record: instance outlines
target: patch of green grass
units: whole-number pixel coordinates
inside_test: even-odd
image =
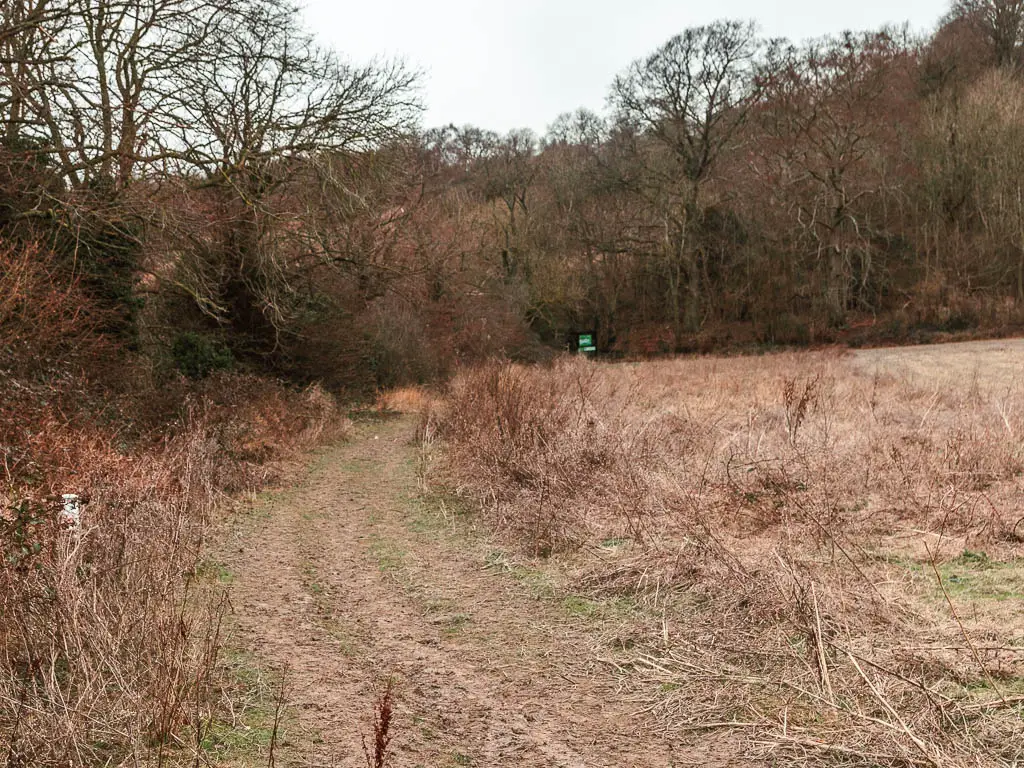
[[[224,693],[233,703],[230,711],[220,711],[204,724],[200,743],[207,762],[218,765],[239,767],[262,764],[268,751],[272,739],[276,705],[274,699],[274,679],[260,668],[255,659],[246,652],[226,648],[222,655],[219,672]]]
[[[487,569],[496,573],[509,575],[529,590],[535,599],[549,599],[555,597],[555,589],[554,584],[550,576],[541,570],[525,566],[516,562],[505,552],[501,550],[495,550],[485,555],[484,564]]]
[[[395,543],[374,535],[369,542],[370,551],[377,561],[379,569],[383,572],[393,572],[401,570],[404,566],[405,557],[407,553]]]
[[[980,702],[989,702],[1001,699],[1016,699],[1024,694],[1024,677],[996,678],[994,687],[992,678],[981,676],[973,680],[959,685],[951,686],[950,694],[953,698],[964,699]],[[1024,702],[1019,702],[1010,707],[1020,715],[1024,714]]]
[[[320,474],[334,463],[335,449],[333,446],[323,445],[315,448],[310,452],[310,457],[305,466],[306,479],[311,478]]]
[[[537,569],[519,566],[513,570],[512,575],[521,583],[528,588],[535,599],[549,599],[554,597],[556,592],[554,583],[549,575]]]
[[[965,550],[959,557],[938,567],[943,586],[950,596],[965,600],[989,600],[1002,601],[1010,599],[1024,599],[1024,561],[997,561],[990,559],[986,553]]]
[[[306,560],[302,566],[303,584],[313,598],[317,608],[317,623],[335,642],[338,649],[347,657],[355,657],[358,639],[350,633],[333,614],[332,602],[329,593],[329,585],[324,583],[320,580],[316,565]]]
[[[952,561],[952,564],[969,567],[984,569],[992,566],[992,562],[986,552],[976,552],[965,549],[959,557]]]
[[[422,603],[426,614],[431,617],[431,623],[440,627],[441,635],[446,638],[451,638],[459,635],[466,626],[472,623],[472,617],[460,611],[458,603],[446,598],[437,598],[439,599],[428,600]]]
[[[239,511],[238,520],[250,523],[268,521],[271,517],[272,508],[279,498],[283,498],[284,494],[279,491],[269,490],[264,490],[248,495],[245,503],[239,505]]]
[[[562,606],[569,615],[574,617],[589,618],[593,618],[602,614],[602,606],[596,601],[576,595],[569,595],[562,600]]]
[[[514,567],[512,563],[505,552],[501,550],[495,550],[488,553],[484,559],[484,564],[486,568],[495,570],[499,572],[510,572]]]
[[[222,585],[231,585],[235,580],[235,574],[224,564],[218,561],[211,559],[204,559],[197,565],[196,574],[198,578],[204,580],[208,579],[216,582]]]
[[[990,600],[999,601],[1024,598],[1024,560],[997,561],[992,559],[986,552],[964,550],[958,557],[937,565],[943,588],[952,597],[963,600]],[[936,583],[935,574],[931,562],[893,553],[878,553],[873,557],[878,561],[901,567],[910,572],[919,583],[927,587],[935,597],[942,599],[942,591]]]
[[[326,591],[325,585],[321,583],[318,577],[318,572],[315,565],[309,561],[305,561],[302,565],[303,584],[313,597],[318,597],[324,595]]]
[[[445,520],[439,515],[431,512],[424,507],[417,497],[408,499],[409,507],[414,513],[407,520],[408,527],[411,532],[419,534],[433,534],[443,531],[445,527]]]
[[[357,640],[341,623],[337,618],[330,616],[321,619],[320,624],[323,629],[335,642],[338,648],[344,656],[351,658],[356,656],[357,652]]]
[[[473,763],[472,758],[457,751],[454,751],[451,756],[452,764],[456,766],[471,766]]]
[[[417,495],[421,504],[430,514],[438,516],[443,520],[452,519],[463,519],[472,517],[476,509],[469,501],[449,493],[434,491],[428,491]]]
[[[370,459],[356,458],[350,460],[337,462],[334,466],[340,471],[349,474],[359,475],[377,467],[377,463]]]
[[[216,756],[216,760],[242,761],[243,762],[251,756],[264,754],[268,751],[272,736],[272,725],[251,725],[245,722],[233,724],[221,721],[214,721],[208,728],[202,740],[202,750],[210,756]],[[253,719],[250,715],[244,719]]]
[[[441,633],[444,638],[451,638],[457,636],[472,620],[470,616],[460,613],[444,618]]]
[[[255,494],[255,502],[259,505],[263,506],[267,505],[271,505],[281,501],[287,497],[287,492],[275,489],[261,490]]]
[[[943,583],[950,596],[968,600],[988,600],[1003,601],[1011,599],[1017,600],[1024,599],[1024,589],[1022,589],[1022,576],[1018,571],[1011,575],[987,573],[966,573],[954,572],[943,576]]]
[[[871,561],[902,567],[908,570],[918,572],[924,569],[921,563],[905,555],[887,551],[882,551],[867,549],[864,552]]]
[[[636,613],[639,609],[635,602],[625,596],[614,596],[603,599],[596,599],[580,595],[568,595],[562,599],[562,607],[571,617],[587,619],[596,619],[612,617],[621,617]]]

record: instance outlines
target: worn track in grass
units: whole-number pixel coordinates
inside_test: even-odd
[[[292,715],[276,754],[277,766],[365,766],[361,743],[377,684],[390,676],[398,683],[397,719],[394,726],[394,766],[407,766],[667,766],[731,764],[724,745],[675,746],[637,711],[642,706],[617,694],[612,672],[599,662],[595,638],[585,620],[569,615],[555,597],[541,596],[527,583],[485,567],[486,545],[477,537],[451,530],[417,498],[413,420],[404,418],[362,425],[350,442],[322,452],[305,481],[269,502],[258,522],[231,544],[232,600],[236,638],[263,663],[285,672]]]

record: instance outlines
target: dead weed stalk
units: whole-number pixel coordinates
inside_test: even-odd
[[[395,694],[394,681],[388,678],[375,700],[372,715],[372,737],[369,744],[364,734],[362,738],[362,745],[366,762],[368,768],[387,768],[391,763],[390,747],[392,739],[391,731],[394,717]]]

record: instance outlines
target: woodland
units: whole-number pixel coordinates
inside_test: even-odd
[[[638,355],[735,347],[916,340],[943,334],[997,333],[1017,325],[1024,296],[1020,49],[1024,5],[1006,0],[957,2],[930,37],[899,29],[844,33],[799,43],[761,38],[754,23],[724,21],[682,31],[648,56],[624,66],[609,88],[605,112],[566,112],[540,137],[524,129],[501,135],[474,126],[422,128],[417,73],[398,60],[356,64],[318,46],[287,2],[9,0],[5,3],[0,38],[2,146],[0,153],[5,354],[41,363],[87,336],[192,378],[222,366],[264,371],[292,380],[361,388],[437,379],[461,363],[497,354],[532,359],[565,346],[571,331],[594,330],[602,352]]]

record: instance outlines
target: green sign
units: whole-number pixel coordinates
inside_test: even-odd
[[[592,354],[597,352],[594,336],[592,333],[582,333],[578,335],[577,348],[580,353]]]

